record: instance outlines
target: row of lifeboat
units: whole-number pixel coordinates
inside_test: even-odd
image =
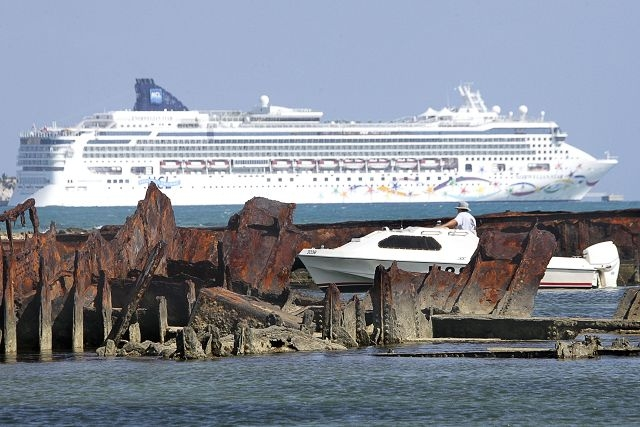
[[[228,160],[211,160],[207,161],[203,160],[189,160],[185,161],[171,160],[164,160],[160,162],[160,170],[169,171],[177,171],[181,170],[194,171],[202,171],[206,170],[217,171],[222,171],[229,170],[229,166],[230,164]]]
[[[373,170],[385,170],[391,168],[406,170],[413,170],[419,167],[424,170],[433,169],[439,169],[444,166],[446,167],[446,163],[441,163],[441,159],[437,158],[427,158],[423,159],[407,158],[388,159],[384,158],[375,158],[366,160],[358,158],[352,159],[322,159],[317,161],[313,159],[288,160],[284,159],[271,160],[271,166],[273,170],[287,170],[293,168],[300,170],[333,170],[341,168],[344,170],[360,170],[364,169]]]
[[[299,170],[317,170],[321,171],[342,170],[386,170],[392,168],[399,170],[414,170],[419,167],[423,170],[448,169],[451,159],[427,158],[422,159],[410,158],[398,158],[394,159],[380,158],[366,159],[355,158],[351,159],[300,159],[296,160],[284,159],[273,159],[270,164],[272,170],[281,171],[294,169]],[[184,161],[176,160],[164,160],[160,162],[160,169],[165,172],[191,171],[195,172],[210,171],[230,171],[230,160],[188,160]]]

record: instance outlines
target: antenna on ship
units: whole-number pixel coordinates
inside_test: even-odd
[[[525,120],[528,109],[526,105],[522,105],[519,107],[519,111],[521,115],[520,118],[521,122]]]
[[[463,83],[458,88],[460,95],[466,99],[468,107],[475,110],[479,112],[488,112],[486,107],[479,91],[473,92],[471,89],[472,83]]]

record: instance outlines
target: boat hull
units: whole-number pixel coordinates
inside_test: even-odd
[[[325,289],[331,284],[335,284],[344,292],[359,292],[369,289],[373,283],[376,268],[381,265],[386,268],[391,267],[392,261],[376,259],[348,259],[332,257],[308,256],[300,253],[299,257],[302,262],[318,287]],[[433,264],[414,261],[398,261],[397,265],[399,269],[412,272],[429,272]],[[440,268],[459,274],[466,264],[449,264],[440,265]]]
[[[500,182],[490,175],[480,175],[474,178],[451,175],[445,175],[438,186],[431,183],[439,176],[427,171],[420,172],[342,171],[282,171],[258,174],[233,172],[225,165],[226,170],[220,171],[209,168],[206,173],[193,174],[170,171],[155,175],[136,175],[123,172],[119,176],[105,177],[92,174],[85,168],[73,169],[50,173],[46,177],[28,172],[19,172],[19,184],[14,191],[10,204],[15,205],[33,197],[39,206],[135,206],[144,195],[149,183],[153,182],[172,199],[172,205],[226,205],[243,204],[253,197],[263,197],[276,200],[301,204],[346,203],[417,203],[471,201],[566,201],[582,199],[591,189],[584,180],[572,180],[553,192],[546,192],[542,190],[546,181],[531,181],[530,187],[540,189],[524,193],[512,191],[513,185],[506,179]],[[24,184],[35,180],[48,181],[46,185],[40,187]],[[612,164],[593,178],[598,178],[611,168]]]
[[[379,265],[389,269],[394,259],[400,270],[418,273],[427,273],[436,266],[441,269],[459,274],[472,258],[477,249],[478,239],[475,235],[467,231],[451,230],[439,228],[408,227],[407,229],[393,230],[385,229],[375,231],[334,249],[320,248],[303,249],[298,255],[316,285],[323,289],[334,283],[343,291],[351,291],[367,289],[373,284],[375,271]],[[551,257],[540,283],[540,288],[563,288],[586,289],[617,286],[617,279],[620,263],[617,249],[612,241],[604,241],[588,247],[583,252],[583,257]],[[434,240],[430,243],[423,245],[423,240]]]
[[[343,259],[332,257],[326,257],[306,256],[300,253],[299,257],[316,284],[320,289],[325,289],[331,284],[335,284],[342,292],[360,292],[368,289],[372,286],[376,268],[380,265],[386,268],[390,267],[392,262],[388,260],[366,259]],[[540,284],[540,288],[556,288],[589,289],[598,287],[598,271],[589,265],[582,268],[547,268]],[[426,262],[401,262],[397,262],[398,268],[404,271],[419,273],[428,273],[433,267],[434,263]],[[444,264],[440,268],[459,274],[466,265],[454,264]]]

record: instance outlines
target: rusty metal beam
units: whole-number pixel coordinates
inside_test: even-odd
[[[133,315],[137,310],[139,304],[143,296],[151,281],[153,274],[164,256],[167,243],[162,240],[155,245],[146,262],[144,269],[138,277],[135,287],[135,294],[125,309],[121,314],[108,336],[107,340],[113,340],[117,345],[127,329]],[[104,344],[106,347],[106,339]]]

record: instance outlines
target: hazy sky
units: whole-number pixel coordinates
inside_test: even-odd
[[[462,82],[473,82],[488,106],[500,105],[504,114],[525,103],[533,116],[545,110],[546,118],[556,121],[569,135],[568,141],[597,157],[617,156],[620,162],[593,191],[624,194],[626,200],[640,200],[638,161],[640,157],[640,82],[640,1],[551,0],[521,1],[348,1],[179,1],[115,0],[107,1],[3,1],[0,7],[0,142],[0,172],[14,175],[19,133],[55,121],[60,125],[75,125],[83,116],[102,111],[131,108],[135,102],[134,84],[137,77],[152,77],[191,109],[248,109],[258,104],[259,95],[267,94],[275,105],[312,108],[324,111],[326,119],[376,120],[390,119],[422,113],[429,106],[436,108],[460,103],[455,87]]]

